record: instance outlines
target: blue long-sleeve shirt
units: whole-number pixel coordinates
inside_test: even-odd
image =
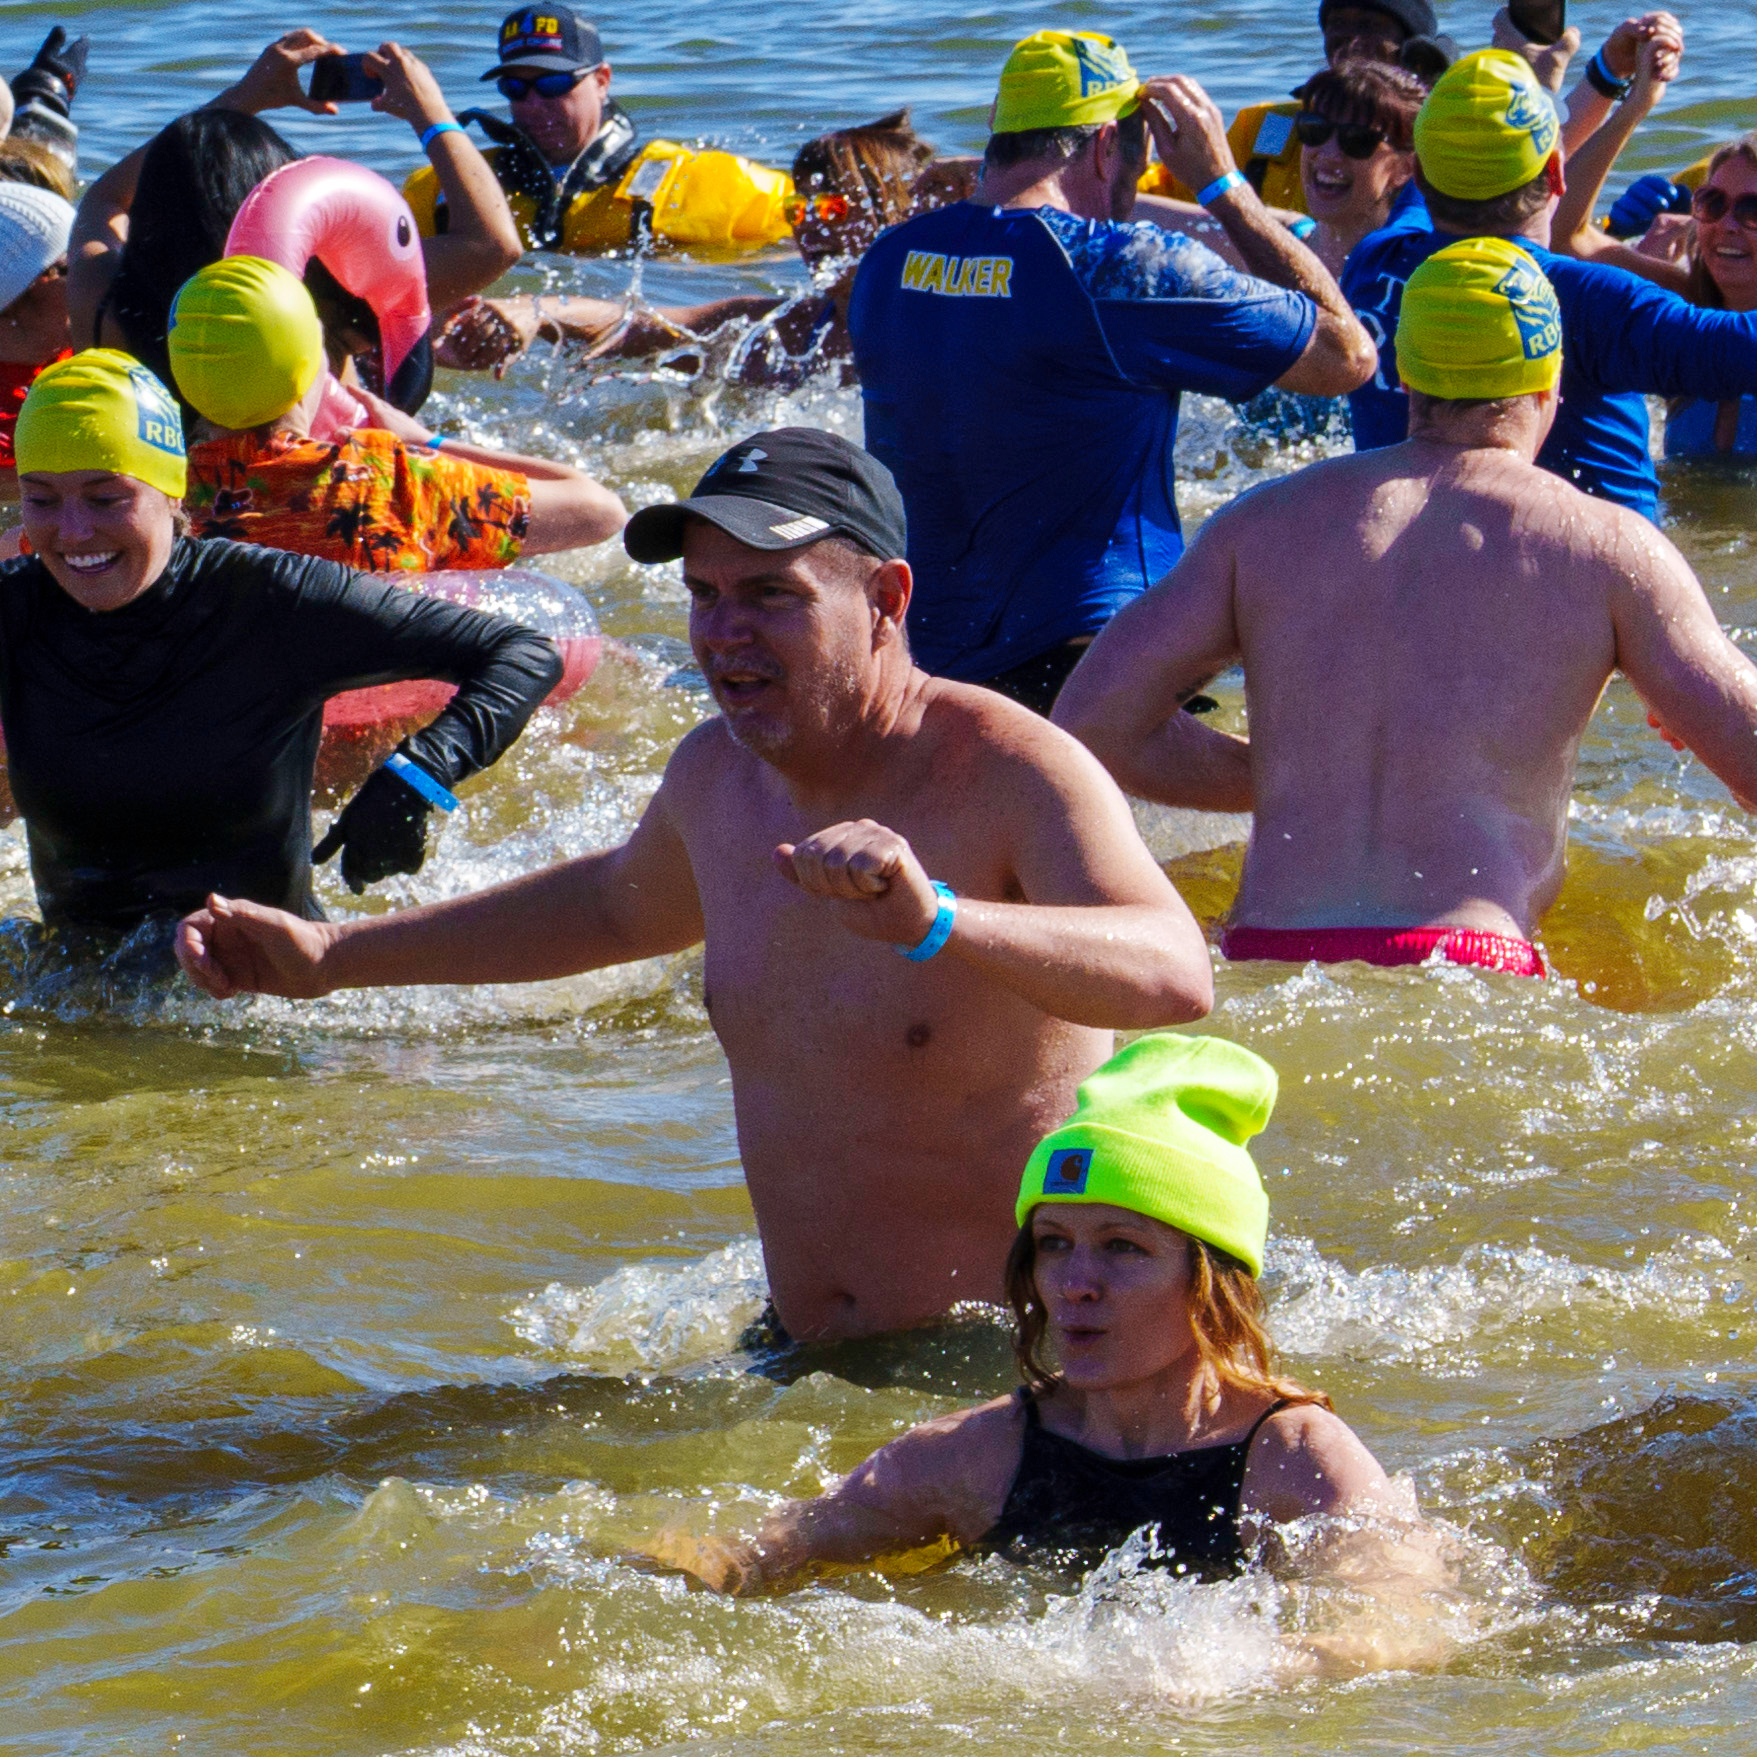
[[[1537,462],[1589,493],[1656,519],[1659,489],[1651,456],[1646,395],[1717,400],[1757,392],[1757,316],[1699,307],[1622,269],[1562,256],[1524,239],[1515,239],[1551,280],[1563,318],[1563,368],[1559,415]],[[1394,339],[1404,286],[1416,266],[1458,238],[1435,230],[1424,204],[1412,202],[1385,227],[1362,240],[1349,257],[1342,280],[1343,292],[1380,347],[1380,368],[1374,379],[1350,397],[1356,450],[1378,449],[1407,438],[1407,398],[1397,381]]]

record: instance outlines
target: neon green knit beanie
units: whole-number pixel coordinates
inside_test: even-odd
[[[1260,1275],[1268,1223],[1268,1198],[1245,1143],[1267,1126],[1277,1095],[1277,1075],[1268,1062],[1241,1046],[1217,1038],[1155,1033],[1129,1044],[1081,1084],[1074,1116],[1038,1143],[1027,1166],[1015,1210],[1021,1227],[1039,1202],[1109,1204],[1157,1219],[1234,1256]]]

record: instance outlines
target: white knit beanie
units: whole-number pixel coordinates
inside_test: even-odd
[[[42,272],[66,254],[76,210],[59,195],[35,186],[0,180],[0,312],[11,305]]]

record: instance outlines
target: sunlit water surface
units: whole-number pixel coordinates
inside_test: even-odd
[[[10,1753],[520,1754],[689,1748],[772,1753],[1424,1749],[1495,1752],[1748,1749],[1757,1680],[1757,1315],[1751,1283],[1757,848],[1718,784],[1657,741],[1620,684],[1599,713],[1580,771],[1569,885],[1543,932],[1560,979],[1541,985],[1453,970],[1221,968],[1214,1025],[1277,1063],[1284,1099],[1260,1155],[1273,1192],[1272,1316],[1291,1359],[1472,1547],[1448,1666],[1337,1685],[1302,1677],[1298,1643],[1338,1607],[1268,1575],[1206,1588],[1138,1574],[1125,1553],[1083,1587],[986,1562],[892,1581],[860,1574],[773,1602],[723,1603],[622,1558],[664,1522],[749,1519],[773,1496],[810,1491],[920,1416],[1008,1382],[1003,1339],[986,1323],[838,1355],[790,1386],[751,1374],[733,1345],[764,1294],[721,1058],[707,1026],[694,956],[522,991],[396,993],[230,1007],[0,954],[0,1746]],[[1113,30],[1146,68],[1196,72],[1227,106],[1291,86],[1313,63],[1311,8],[1285,0],[1199,8],[725,5],[683,16],[639,0],[602,19],[622,95],[647,126],[785,161],[800,138],[907,101],[942,147],[979,145],[992,74],[1011,39],[1045,23]],[[606,548],[560,559],[625,649],[468,795],[424,873],[371,907],[443,896],[614,841],[634,822],[679,734],[709,710],[688,663],[680,582]],[[591,378],[546,355],[496,382],[445,379],[438,406],[476,433],[588,461],[636,505],[679,494],[729,438],[786,419],[859,434],[858,399],[835,389],[760,398],[681,371]],[[92,167],[219,86],[269,28],[260,9],[228,3],[7,8],[4,65],[18,66],[54,17],[94,32],[94,75],[79,103]],[[1675,168],[1757,115],[1744,83],[1757,33],[1744,7],[1696,10],[1689,83],[1629,161]],[[1668,480],[1669,526],[1740,638],[1757,624],[1748,475],[1707,470]],[[354,48],[392,32],[433,59],[458,105],[474,100],[494,17],[447,4],[303,16]],[[1191,522],[1246,484],[1323,452],[1193,403],[1180,450]],[[671,299],[802,282],[780,252],[739,263],[531,263],[514,281]],[[1243,821],[1143,812],[1145,830],[1206,919],[1221,915],[1236,877]],[[287,131],[400,174],[413,159],[403,125],[356,114]],[[0,905],[31,905],[17,831],[0,838]]]

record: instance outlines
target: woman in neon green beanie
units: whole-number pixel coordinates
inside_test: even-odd
[[[1076,1114],[1038,1145],[1023,1177],[1008,1276],[1023,1390],[917,1427],[873,1455],[828,1496],[783,1507],[747,1542],[663,1534],[652,1553],[725,1592],[758,1592],[804,1577],[816,1564],[853,1564],[937,1546],[1095,1561],[1141,1527],[1155,1527],[1156,1560],[1207,1578],[1236,1572],[1267,1528],[1313,1515],[1378,1514],[1410,1524],[1413,1510],[1325,1398],[1274,1375],[1256,1284],[1267,1228],[1267,1199],[1245,1143],[1266,1125],[1277,1091],[1274,1071],[1252,1052],[1218,1039],[1159,1034],[1136,1040],[1082,1084]]]

